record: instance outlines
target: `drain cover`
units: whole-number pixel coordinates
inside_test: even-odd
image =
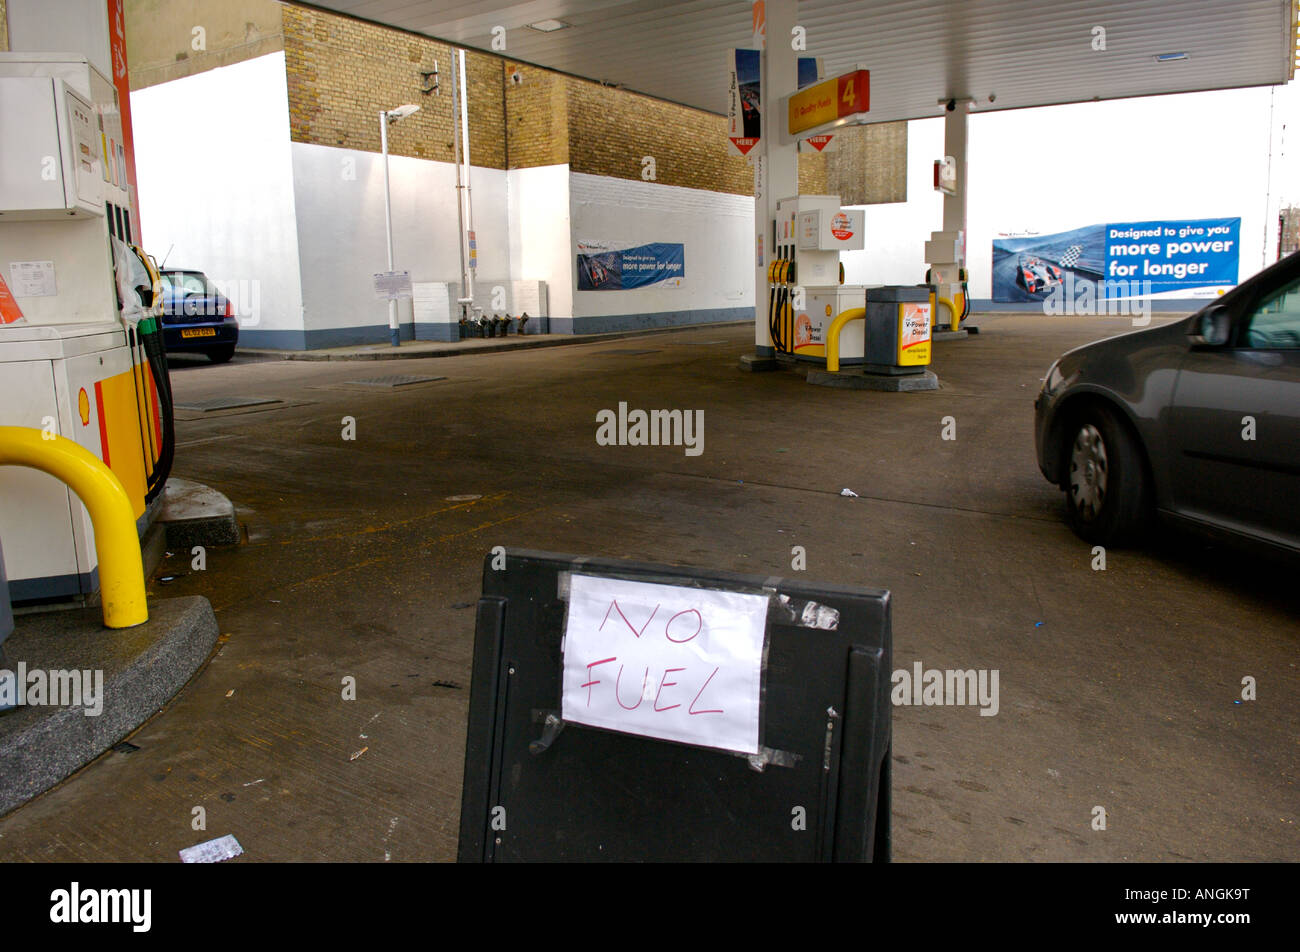
[[[448,379],[444,376],[391,375],[379,377],[345,381],[346,385],[366,387],[380,389],[394,389],[411,385]]]
[[[661,352],[656,349],[612,349],[598,352],[600,354],[623,355],[640,355]]]
[[[175,409],[206,412],[267,404],[280,403],[280,399],[246,396],[244,397],[217,397],[191,401],[175,404]]]

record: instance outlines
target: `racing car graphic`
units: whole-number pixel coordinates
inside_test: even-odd
[[[1061,283],[1062,279],[1062,269],[1057,265],[1046,261],[1034,255],[1023,255],[1019,255],[1017,270],[1017,281],[1028,293],[1038,293]]]
[[[579,255],[578,259],[582,272],[580,276],[580,289],[597,290],[608,284],[614,287],[619,285],[612,280],[616,277],[614,270],[617,266],[615,261],[616,255],[611,253],[600,255]]]

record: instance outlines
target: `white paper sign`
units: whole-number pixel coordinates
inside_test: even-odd
[[[768,599],[764,596],[578,575],[571,577],[569,610],[564,645],[562,716],[565,721],[661,739],[752,754],[758,751],[761,666]]]
[[[57,296],[57,285],[54,261],[40,261],[10,262],[10,284],[13,295],[19,297]]]
[[[408,271],[396,271],[392,272],[373,273],[375,299],[384,300],[412,299],[412,282]]]

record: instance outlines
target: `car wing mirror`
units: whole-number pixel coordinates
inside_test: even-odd
[[[1232,323],[1228,308],[1221,304],[1213,304],[1203,310],[1197,317],[1189,335],[1192,345],[1219,347],[1226,345],[1230,340]]]

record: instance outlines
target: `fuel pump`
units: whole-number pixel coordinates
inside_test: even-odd
[[[927,288],[845,285],[840,251],[864,249],[864,211],[841,208],[838,196],[804,195],[778,201],[772,227],[774,257],[768,268],[768,327],[777,359],[808,362],[818,365],[807,376],[811,383],[888,390],[936,389],[938,379],[926,370],[931,358],[931,316],[935,308]]]
[[[826,335],[834,318],[846,310],[865,307],[865,286],[845,286],[840,251],[864,249],[864,211],[841,208],[837,195],[803,195],[778,201],[772,225],[774,258],[769,269],[769,325],[777,356],[824,363],[826,355]],[[846,329],[840,346],[844,363],[860,363],[864,356],[862,326]]]
[[[174,453],[172,397],[160,327],[161,285],[156,268],[138,246],[133,222],[117,90],[87,59],[72,54],[0,53],[0,282],[0,302],[8,302],[0,318],[0,425],[27,427],[75,441],[105,463],[128,493],[141,535],[156,517]],[[16,603],[86,598],[98,589],[98,568],[92,524],[78,497],[65,485],[42,471],[0,466],[0,535],[3,539],[10,595]]]

